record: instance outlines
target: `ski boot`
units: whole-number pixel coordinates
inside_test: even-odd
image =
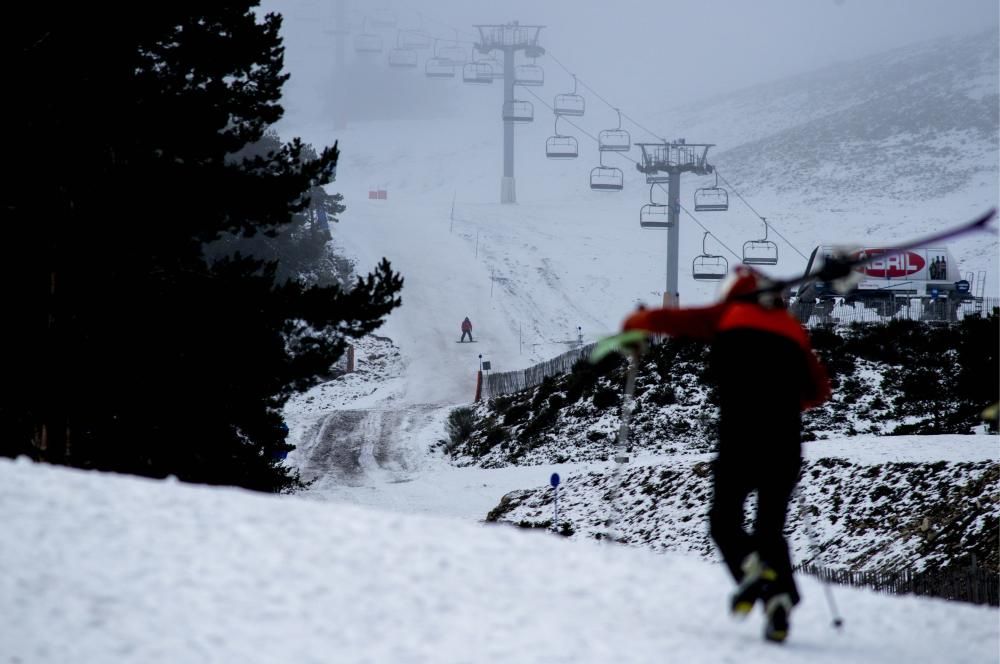
[[[755,552],[751,552],[743,561],[741,565],[744,574],[736,590],[731,597],[730,606],[730,613],[740,619],[744,618],[751,612],[756,601],[761,598],[766,585],[777,580],[777,573],[761,561],[759,555]]]
[[[770,642],[781,643],[786,640],[789,629],[789,617],[793,604],[790,596],[786,593],[782,593],[769,598],[765,605],[766,620],[764,632],[764,638]]]

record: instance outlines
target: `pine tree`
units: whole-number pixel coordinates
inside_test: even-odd
[[[297,479],[274,461],[274,454],[286,448],[279,412],[288,395],[315,382],[345,349],[345,338],[369,333],[398,302],[402,281],[386,261],[348,290],[276,278],[277,264],[240,254],[208,261],[202,249],[222,237],[277,233],[318,205],[340,205],[337,200],[310,201],[331,181],[338,154],[336,146],[311,154],[297,139],[260,154],[240,155],[280,118],[283,56],[278,15],[257,16],[249,2],[31,7],[4,24],[5,124],[10,130],[8,181],[4,190],[0,277],[9,341],[0,348],[4,370],[0,383],[0,453],[97,468],[275,491],[296,486]]]

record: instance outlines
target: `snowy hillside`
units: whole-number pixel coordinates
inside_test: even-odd
[[[863,437],[851,440],[815,441],[804,445],[803,496],[810,510],[804,517],[793,500],[788,519],[792,555],[796,563],[854,570],[948,569],[975,553],[979,565],[991,570],[997,567],[996,535],[1000,508],[990,496],[1000,477],[995,436],[903,436],[890,438]],[[636,465],[623,470],[619,531],[622,541],[655,550],[691,554],[710,560],[719,559],[707,529],[711,492],[710,455],[640,456]],[[589,470],[566,477],[560,502],[559,528],[563,533],[582,538],[600,537],[606,531],[607,497],[617,486],[614,478],[601,463]],[[553,492],[548,486],[509,493],[490,514],[490,519],[528,527],[551,527]],[[807,528],[815,528],[819,551],[812,548],[805,534]]]
[[[676,124],[678,131],[719,143],[716,162],[724,176],[746,195],[767,201],[771,214],[761,211],[781,229],[799,227],[815,220],[825,220],[837,230],[820,235],[827,242],[859,237],[890,241],[901,233],[927,232],[958,217],[969,216],[996,203],[998,176],[998,34],[992,29],[977,35],[952,38],[908,47],[687,106],[661,115],[664,122]],[[966,270],[987,269],[992,276],[987,287],[996,291],[997,244],[966,237],[956,242]],[[851,234],[860,226],[862,235]]]
[[[4,661],[63,664],[67,662],[141,662],[145,664],[188,662],[502,662],[645,663],[667,659],[697,664],[736,661],[746,664],[811,661],[820,664],[889,662],[975,664],[994,660],[1000,631],[994,609],[910,597],[894,598],[846,588],[835,591],[846,623],[842,634],[832,630],[817,580],[802,579],[804,601],[795,615],[791,641],[780,649],[759,640],[759,614],[740,624],[729,623],[723,607],[729,584],[723,567],[680,556],[565,541],[550,535],[279,497],[1,460],[0,499],[5,509],[0,606],[0,656]]]

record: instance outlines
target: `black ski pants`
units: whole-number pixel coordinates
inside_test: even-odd
[[[788,593],[794,603],[798,603],[799,597],[793,574],[788,545],[783,535],[788,505],[798,479],[801,466],[801,454],[798,431],[782,436],[784,440],[754,440],[754,434],[739,436],[721,435],[718,455],[714,463],[714,494],[710,514],[710,532],[735,580],[739,582],[744,574],[741,565],[746,556],[756,551],[763,562],[777,572],[778,580],[765,588],[764,599],[782,593]],[[744,527],[744,509],[747,498],[755,490],[757,494],[757,512],[752,531],[748,533]]]
[[[466,330],[462,332],[461,342],[462,341],[464,341],[466,336],[468,336],[469,342],[473,341],[473,340],[471,332],[472,331]]]
[[[710,532],[735,580],[739,582],[743,577],[742,563],[746,556],[756,551],[764,563],[777,572],[778,580],[765,589],[765,599],[787,591],[796,604],[800,598],[793,577],[788,545],[783,535],[788,506],[801,470],[801,427],[800,396],[808,383],[808,370],[803,351],[793,340],[761,330],[740,328],[719,333],[712,346],[711,374],[717,388],[720,413],[718,454],[714,464],[714,494],[710,514]],[[744,527],[744,505],[752,492],[757,493],[757,510],[754,524],[749,533]]]

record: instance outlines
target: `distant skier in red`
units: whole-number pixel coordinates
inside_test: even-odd
[[[702,308],[640,310],[625,320],[623,328],[711,341],[710,373],[717,384],[720,410],[718,453],[713,465],[714,493],[710,514],[710,532],[738,586],[729,602],[732,614],[745,618],[759,599],[766,613],[765,639],[782,643],[788,635],[790,611],[799,601],[787,543],[783,535],[788,505],[801,469],[801,412],[830,398],[830,387],[826,372],[811,347],[805,328],[787,312],[779,294],[753,294],[768,283],[765,275],[740,265],[723,285],[723,301]],[[753,490],[757,492],[757,516],[752,534],[743,529],[745,501]]]
[[[461,325],[462,335],[460,342],[464,342],[467,334],[469,342],[473,342],[472,333],[472,324],[469,318],[466,316]]]

